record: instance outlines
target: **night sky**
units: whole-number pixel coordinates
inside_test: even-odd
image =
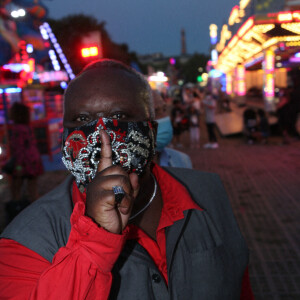
[[[181,28],[185,28],[187,51],[190,54],[197,53],[209,53],[209,25],[213,23],[217,24],[220,28],[225,21],[227,23],[229,15],[233,6],[239,4],[239,0],[154,0],[150,1],[140,0],[45,0],[41,1],[49,8],[49,17],[56,19],[71,14],[78,13],[82,13],[96,17],[100,21],[105,21],[107,30],[114,42],[121,43],[127,43],[130,50],[142,54],[161,52],[166,55],[179,55],[181,50],[180,37],[180,32]]]

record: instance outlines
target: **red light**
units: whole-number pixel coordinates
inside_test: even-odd
[[[98,56],[99,52],[99,51],[98,47],[94,46],[93,47],[83,48],[81,49],[81,53],[82,57],[87,58],[87,57],[91,57]]]

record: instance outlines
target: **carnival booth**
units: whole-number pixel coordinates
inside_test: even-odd
[[[237,97],[249,97],[254,96],[261,97],[265,110],[270,112],[275,110],[276,104],[276,91],[289,85],[289,72],[294,69],[298,69],[300,65],[300,1],[289,1],[283,0],[269,1],[241,0],[239,4],[233,8],[228,20],[228,24],[224,24],[221,30],[220,39],[215,48],[218,53],[218,57],[215,63],[214,68],[221,71],[226,76],[225,86],[227,94]]]
[[[75,76],[49,24],[45,20],[48,11],[39,0],[8,0],[0,2],[0,44],[1,48],[0,57],[0,163],[9,157],[9,131],[10,127],[9,112],[10,108],[14,102],[21,102],[30,107],[31,115],[31,121],[41,154],[48,154],[51,160],[53,155],[60,151],[60,139],[62,128],[62,95],[68,81]]]

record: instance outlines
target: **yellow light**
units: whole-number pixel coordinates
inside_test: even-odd
[[[239,30],[237,34],[238,34],[239,37],[241,37],[252,27],[254,23],[253,18],[251,18],[247,20],[244,24]]]
[[[285,29],[290,31],[299,35],[300,33],[300,23],[283,23],[285,24],[281,24],[281,27]]]
[[[250,1],[251,0],[241,0],[240,3],[240,9],[245,9],[248,5]]]
[[[261,24],[259,25],[255,25],[253,28],[254,31],[257,32],[265,33],[273,29],[274,27],[275,29],[275,25],[273,24]]]
[[[265,63],[265,70],[268,72],[272,72],[274,71],[274,67],[275,57],[274,52],[270,50],[268,50],[267,52],[266,50]]]
[[[208,79],[208,74],[207,73],[203,73],[202,75],[202,79],[205,81],[209,80]]]
[[[300,40],[300,36],[284,36],[282,37],[278,37],[278,41],[288,41],[286,42],[294,41],[298,41]]]
[[[300,21],[300,12],[293,12],[293,18],[296,20]]]
[[[97,56],[98,54],[98,47],[91,47],[90,50],[90,56]]]
[[[262,45],[263,49],[269,48],[271,46],[279,42],[278,38],[271,38]]]
[[[287,12],[285,13],[279,13],[278,16],[278,21],[281,22],[291,21],[293,20],[293,16],[291,12]]]
[[[266,77],[266,82],[264,92],[265,90],[265,96],[268,97],[273,97],[274,95],[274,75],[272,74],[267,74]]]
[[[231,31],[228,30],[228,25],[226,24],[224,24],[221,31],[220,38],[220,42],[218,43],[216,49],[217,47],[218,52],[221,52],[225,47],[226,41],[230,39],[232,35]]]
[[[218,28],[216,24],[211,24],[209,28],[210,32],[210,37],[212,38],[216,38],[217,36],[217,30]]]
[[[238,23],[240,22],[239,17],[239,6],[237,5],[235,6],[234,6],[232,10],[229,18],[228,23],[230,26],[235,25],[233,24]]]
[[[229,95],[233,94],[232,93],[232,76],[231,74],[227,74],[226,77],[226,93]]]
[[[232,48],[237,42],[238,41],[238,37],[236,36],[234,36],[230,42],[229,41],[228,48]]]
[[[81,50],[82,56],[83,57],[89,57],[90,55],[90,49],[88,48],[84,48]]]
[[[243,65],[239,65],[237,66],[236,75],[239,80],[243,80],[245,77],[245,69]]]
[[[298,41],[294,42],[287,42],[286,45],[288,47],[293,47],[300,46],[300,41],[296,42]]]

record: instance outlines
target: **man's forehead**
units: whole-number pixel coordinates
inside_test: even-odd
[[[88,70],[81,74],[73,80],[69,86],[69,90],[74,90],[81,89],[86,87],[90,89],[96,88],[99,91],[103,89],[107,90],[111,87],[116,86],[120,89],[145,89],[145,87],[140,79],[136,76],[123,69],[104,68],[102,69],[94,69]]]

